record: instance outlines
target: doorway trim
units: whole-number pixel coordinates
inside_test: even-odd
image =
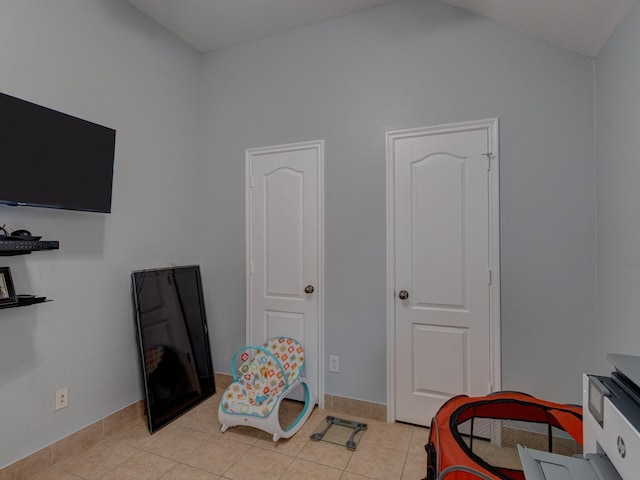
[[[318,296],[318,326],[317,330],[318,372],[318,382],[317,401],[319,408],[324,408],[325,393],[324,340],[324,305],[325,299],[324,292],[325,288],[324,279],[324,257],[325,253],[324,240],[324,162],[325,140],[318,140],[272,146],[246,149],[245,154],[245,237],[246,291],[246,310],[245,337],[247,342],[249,337],[251,313],[251,203],[252,173],[251,162],[254,157],[270,153],[289,152],[299,150],[307,150],[316,149],[318,161],[317,168],[317,177],[318,187],[317,191],[318,215],[317,232],[318,252],[317,265],[318,279],[316,292]]]
[[[386,221],[387,313],[387,421],[391,423],[396,420],[396,347],[395,331],[396,327],[395,306],[396,301],[395,284],[395,171],[394,144],[395,140],[422,135],[426,133],[435,134],[449,133],[470,130],[486,129],[489,148],[488,156],[490,164],[488,173],[489,189],[488,207],[489,213],[489,265],[491,278],[490,285],[490,325],[491,391],[501,391],[500,297],[499,194],[499,118],[489,119],[436,126],[390,131],[386,133]]]

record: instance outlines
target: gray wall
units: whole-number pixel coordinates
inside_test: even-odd
[[[640,4],[636,3],[630,10],[620,25],[596,59],[596,135],[597,157],[597,198],[598,304],[597,357],[599,370],[604,373],[611,371],[611,366],[606,360],[606,353],[640,354],[640,206],[640,162],[637,155],[640,150],[640,137],[637,132],[640,121],[640,63],[638,55],[640,48]]]
[[[591,59],[506,28],[492,21],[434,1],[420,0],[392,4],[214,52],[203,57],[203,144],[205,191],[204,235],[208,240],[201,257],[212,285],[207,300],[214,317],[213,341],[216,369],[229,372],[228,360],[234,350],[245,343],[244,149],[316,139],[326,139],[326,285],[325,354],[341,356],[341,373],[326,373],[326,393],[386,403],[385,230],[385,131],[396,129],[499,117],[501,144],[501,215],[503,388],[521,390],[553,400],[580,402],[580,373],[595,366],[595,223],[593,127],[593,72]]]
[[[130,271],[170,263],[198,263],[199,237],[183,233],[197,231],[200,224],[199,200],[199,55],[120,0],[3,0],[0,4],[0,91],[117,129],[113,208],[112,215],[20,207],[0,206],[0,222],[60,241],[61,250],[18,257],[0,257],[0,266],[10,266],[19,292],[43,294],[55,300],[49,304],[0,311],[0,468],[142,398],[130,289]],[[55,390],[63,386],[69,386],[69,407],[53,413]]]

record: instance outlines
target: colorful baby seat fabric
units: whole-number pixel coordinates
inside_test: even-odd
[[[269,340],[261,346],[248,346],[235,353],[232,360],[235,381],[229,385],[223,394],[219,407],[218,416],[223,432],[230,427],[240,425],[252,426],[272,433],[274,441],[292,436],[308,418],[315,404],[316,398],[306,379],[302,376],[304,365],[304,353],[302,345],[295,340],[287,337],[278,337]],[[282,401],[292,389],[301,384],[305,395],[305,405],[303,411],[295,422],[285,430],[280,426],[277,411]]]
[[[283,391],[300,376],[304,362],[303,347],[291,338],[279,337],[270,340],[260,347],[247,347],[236,353],[241,363],[237,370],[236,381],[229,386],[225,392],[222,402],[222,407],[225,412],[267,417],[271,412],[278,396]]]
[[[304,364],[304,358],[302,346],[294,340],[290,338],[282,337],[270,340],[267,344],[269,349],[274,356],[279,359],[286,376],[288,385],[292,383],[302,374],[302,368]]]

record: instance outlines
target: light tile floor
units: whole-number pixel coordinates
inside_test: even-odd
[[[347,417],[368,424],[368,429],[362,437],[355,451],[349,451],[343,446],[310,440],[310,436],[331,412],[317,408],[300,431],[290,439],[283,439],[273,443],[270,435],[248,427],[235,427],[222,434],[217,418],[217,410],[220,397],[218,393],[158,432],[150,436],[142,418],[98,444],[38,475],[34,480],[183,480],[215,480],[219,479],[240,480],[364,480],[368,479],[419,480],[425,475],[426,456],[423,446],[427,441],[428,429],[399,423],[392,424],[361,418]],[[296,415],[294,402],[292,407],[281,417],[284,425]],[[342,419],[346,415],[334,414]]]

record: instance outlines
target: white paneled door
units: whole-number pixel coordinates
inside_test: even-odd
[[[498,386],[497,373],[499,366],[498,276],[497,215],[497,121],[484,121],[433,128],[407,130],[387,133],[388,176],[389,308],[389,334],[394,339],[390,347],[395,356],[389,360],[394,369],[390,377],[392,404],[395,408],[395,419],[427,426],[438,409],[447,399],[460,394],[475,396],[488,394]]]
[[[305,349],[305,373],[317,396],[324,393],[320,382],[322,362],[322,309],[323,287],[322,282],[323,216],[323,141],[310,142],[247,150],[247,344],[258,345],[275,336],[287,336],[298,340]]]

